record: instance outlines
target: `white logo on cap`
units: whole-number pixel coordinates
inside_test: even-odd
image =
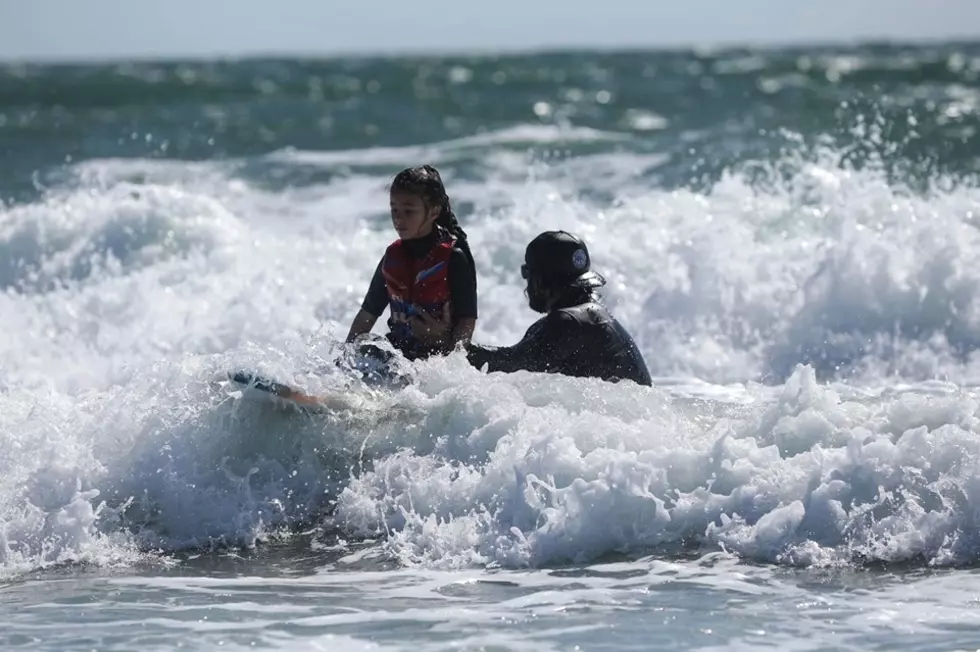
[[[572,260],[573,264],[575,268],[580,270],[585,268],[588,264],[588,257],[586,253],[583,249],[578,249],[573,253]]]

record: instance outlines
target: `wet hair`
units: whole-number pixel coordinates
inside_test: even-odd
[[[435,224],[441,227],[455,237],[458,245],[462,250],[468,259],[474,279],[476,283],[476,271],[475,262],[468,243],[467,235],[460,225],[452,208],[451,203],[440,175],[437,169],[430,165],[423,165],[417,167],[407,168],[398,173],[394,178],[390,187],[391,192],[403,192],[420,196],[427,206],[439,205],[441,209],[439,216],[435,219]]]

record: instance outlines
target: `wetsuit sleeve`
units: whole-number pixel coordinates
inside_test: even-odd
[[[561,368],[563,359],[575,353],[574,343],[570,339],[570,328],[574,326],[574,320],[564,313],[556,312],[541,319],[529,329],[522,340],[515,345],[508,347],[488,347],[472,343],[468,348],[467,356],[470,363],[480,369],[486,364],[488,371],[513,372],[521,370],[533,372],[546,372],[555,368]]]
[[[477,319],[477,301],[476,278],[465,253],[459,248],[453,248],[449,263],[449,270],[450,298],[453,308],[453,319],[466,318]]]
[[[387,290],[382,273],[383,258],[379,262],[367,292],[362,303],[361,308],[370,314],[379,317],[383,314],[385,309],[388,305],[389,301]]]

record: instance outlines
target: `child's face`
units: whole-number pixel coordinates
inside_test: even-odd
[[[391,192],[390,197],[390,206],[392,223],[400,239],[405,240],[415,239],[426,236],[432,232],[434,221],[439,216],[439,206],[427,208],[422,198],[418,195],[401,192]]]

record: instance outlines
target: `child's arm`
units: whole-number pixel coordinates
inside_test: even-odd
[[[450,350],[460,343],[468,344],[474,332],[478,314],[477,305],[478,301],[475,274],[464,251],[457,248],[453,252],[450,264],[450,285],[451,307],[456,317],[456,324],[451,333],[446,333],[447,345]]]
[[[378,316],[374,315],[362,308],[361,308],[355,317],[351,325],[346,341],[349,343],[362,334],[369,333],[377,321]]]
[[[454,348],[461,342],[465,345],[469,344],[475,329],[476,322],[476,318],[460,318],[453,332],[453,339],[452,344]]]
[[[361,306],[350,327],[346,342],[350,343],[360,335],[369,333],[384,310],[388,300],[382,272],[383,259],[378,263],[367,292]]]

